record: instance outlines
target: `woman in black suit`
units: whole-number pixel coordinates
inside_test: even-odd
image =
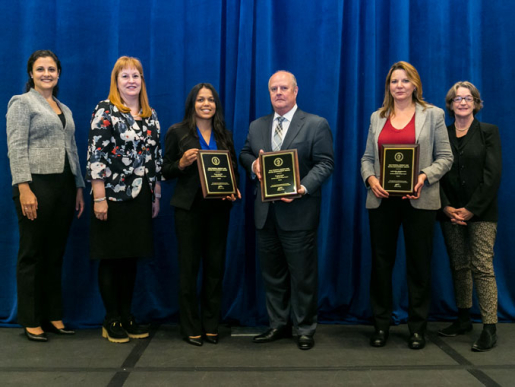
[[[203,334],[206,341],[214,344],[218,343],[218,327],[221,304],[227,234],[231,206],[231,202],[237,200],[234,194],[222,200],[207,200],[203,198],[196,159],[199,149],[216,150],[229,150],[237,180],[238,181],[236,157],[231,133],[226,129],[220,99],[212,84],[202,83],[193,87],[186,100],[185,113],[183,121],[173,126],[167,131],[162,174],[167,179],[178,178],[171,204],[175,209],[175,225],[178,244],[178,254],[180,273],[180,282],[179,299],[181,332],[187,342],[200,347],[203,343]],[[197,278],[201,260],[203,269],[202,289],[200,295],[200,316],[197,297]],[[238,190],[237,197],[241,197]]]
[[[473,84],[465,81],[456,83],[448,92],[446,98],[446,105],[450,114],[455,117],[455,122],[447,128],[454,157],[452,169],[441,181],[441,196],[442,204],[441,225],[451,264],[459,318],[448,327],[439,331],[439,335],[452,337],[472,330],[469,312],[472,305],[473,282],[475,282],[483,324],[483,330],[479,338],[472,346],[473,351],[486,351],[493,348],[497,340],[496,334],[497,312],[497,289],[493,265],[494,247],[498,221],[497,192],[500,184],[502,163],[500,138],[497,126],[480,122],[474,117],[483,106],[479,92]]]

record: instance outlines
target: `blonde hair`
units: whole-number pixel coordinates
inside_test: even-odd
[[[458,88],[462,87],[468,89],[474,99],[474,103],[473,116],[475,116],[483,107],[483,102],[480,97],[480,92],[471,82],[467,81],[461,81],[456,83],[451,87],[446,96],[446,107],[450,115],[450,116],[454,117],[455,115],[453,108],[453,101],[456,96]]]
[[[149,104],[143,70],[141,63],[137,58],[125,56],[121,56],[116,62],[111,73],[111,84],[108,98],[112,104],[116,106],[121,111],[125,113],[130,113],[130,108],[124,105],[117,85],[118,74],[125,68],[133,68],[137,69],[141,76],[141,88],[139,96],[139,100],[141,111],[140,116],[144,118],[152,116],[152,110]]]
[[[392,75],[395,70],[404,70],[410,82],[416,87],[412,95],[412,99],[414,103],[418,103],[425,108],[429,105],[423,100],[422,93],[422,83],[419,75],[414,66],[407,62],[401,61],[393,64],[388,73],[385,84],[385,94],[383,104],[379,110],[381,119],[394,114],[394,100],[390,90],[390,83]]]

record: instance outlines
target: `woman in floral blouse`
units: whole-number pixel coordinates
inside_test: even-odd
[[[100,259],[99,272],[99,286],[106,312],[102,333],[109,341],[119,343],[129,342],[129,338],[144,338],[149,336],[147,328],[137,324],[131,313],[132,296],[136,277],[137,258],[153,256],[152,218],[156,217],[159,211],[161,166],[160,127],[155,111],[149,106],[142,66],[139,59],[123,56],[116,63],[112,71],[110,91],[107,100],[99,102],[92,115],[88,146],[87,180],[92,182],[93,204],[90,239],[92,259]]]

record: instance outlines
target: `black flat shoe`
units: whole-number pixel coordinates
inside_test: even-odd
[[[28,329],[24,329],[25,334],[28,339],[28,340],[38,342],[47,342],[48,340],[46,333],[36,334],[31,333],[26,330]]]
[[[207,333],[204,337],[204,340],[209,343],[213,344],[217,344],[219,340],[218,339],[218,335],[207,335]]]
[[[413,333],[409,339],[408,344],[409,348],[414,350],[423,349],[425,346],[426,342],[423,334],[415,333]]]
[[[121,320],[122,328],[126,331],[128,336],[133,339],[141,339],[149,337],[149,329],[148,325],[141,325],[136,323],[134,316],[130,315],[127,319],[122,318]]]
[[[304,350],[308,350],[314,347],[315,343],[313,336],[307,335],[302,335],[298,337],[297,344],[299,349]]]
[[[123,328],[119,319],[120,318],[114,318],[109,320],[104,320],[102,328],[102,337],[108,339],[108,341],[115,343],[126,343],[130,341],[129,336]]]
[[[381,347],[385,346],[388,339],[389,333],[389,331],[381,330],[376,330],[374,334],[370,337],[370,345],[374,347]]]
[[[460,335],[462,335],[473,330],[473,326],[470,320],[464,323],[459,321],[460,320],[456,320],[449,326],[445,328],[438,331],[438,335],[445,337],[454,337]]]
[[[46,323],[42,323],[42,328],[45,332],[52,333],[60,335],[74,335],[75,331],[65,328],[67,327],[59,328],[55,327],[51,322],[44,322]]]
[[[202,346],[203,344],[203,342],[202,337],[195,338],[193,337],[187,337],[183,339],[188,343],[195,346]]]
[[[479,338],[473,345],[471,349],[472,351],[477,352],[485,352],[490,350],[495,346],[497,341],[497,337],[496,332],[491,332],[484,329],[483,330]]]
[[[292,338],[291,326],[287,326],[282,328],[272,328],[261,334],[253,338],[253,343],[266,343],[275,341],[284,338]]]

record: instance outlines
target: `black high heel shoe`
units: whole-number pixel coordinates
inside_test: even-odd
[[[188,343],[195,346],[202,346],[203,344],[203,342],[202,337],[187,337],[183,339]]]
[[[47,342],[48,340],[46,333],[36,334],[31,333],[25,328],[24,330],[25,334],[28,339],[28,340],[38,342]]]
[[[63,328],[58,328],[54,326],[51,322],[46,322],[42,323],[42,329],[46,332],[52,333],[60,335],[74,335],[75,331],[68,329],[64,326]]]
[[[204,340],[209,343],[213,344],[217,344],[219,340],[218,338],[219,338],[218,334],[215,335],[211,334],[205,334],[204,336]]]

